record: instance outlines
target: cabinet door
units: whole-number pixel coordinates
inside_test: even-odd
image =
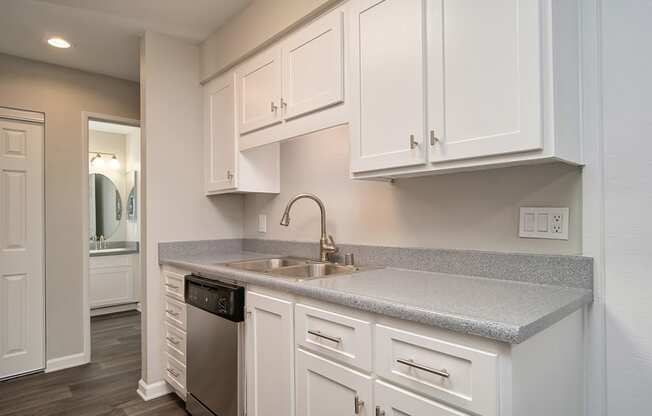
[[[376,411],[376,415],[381,416],[469,416],[468,414],[460,412],[438,403],[404,390],[378,380],[374,382],[374,392]]]
[[[540,0],[496,0],[480,2],[473,0],[433,0],[428,3],[428,126],[432,136],[430,158],[432,162],[471,158],[541,149],[543,145],[541,93],[542,83],[541,65]]]
[[[370,377],[343,366],[332,362],[313,354],[299,349],[297,353],[297,392],[296,403],[298,416],[367,415],[372,416],[371,399],[372,382]]]
[[[254,57],[242,64],[237,71],[238,92],[239,103],[238,107],[239,133],[243,134],[279,123],[281,119],[279,108],[282,91],[281,52],[280,47],[274,47]]]
[[[106,267],[95,269],[90,269],[89,302],[91,308],[102,307],[123,304],[135,301],[133,294],[133,271],[131,266],[117,266],[115,267]]]
[[[204,88],[205,94],[205,190],[207,194],[235,188],[238,184],[237,165],[237,141],[235,127],[235,74],[230,73],[209,82]]]
[[[247,414],[251,416],[264,416],[293,415],[293,365],[294,361],[293,348],[293,306],[291,302],[248,291],[247,296],[247,329],[246,342],[247,353],[246,357],[247,375]]]
[[[352,6],[352,49],[352,81],[351,166],[353,172],[359,172],[421,164],[426,162],[425,129],[425,111],[424,0],[355,0]]]
[[[341,10],[336,10],[292,34],[283,44],[283,69],[284,73],[283,88],[283,107],[285,119],[290,119],[343,102],[344,98],[343,26],[343,14]]]

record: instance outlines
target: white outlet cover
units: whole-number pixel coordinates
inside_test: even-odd
[[[262,233],[266,233],[267,231],[267,215],[263,214],[260,214],[258,218],[258,232]]]
[[[520,207],[519,236],[523,238],[531,238],[568,240],[569,214],[569,208],[543,207]]]

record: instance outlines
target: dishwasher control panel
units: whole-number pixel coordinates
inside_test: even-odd
[[[242,322],[244,319],[244,308],[245,298],[244,287],[239,286],[215,280],[208,279],[192,275],[185,276],[185,285],[186,303],[234,322]]]

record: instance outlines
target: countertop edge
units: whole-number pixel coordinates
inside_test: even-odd
[[[159,259],[159,264],[173,266],[207,277],[227,279],[290,293],[382,315],[466,334],[477,336],[511,344],[518,344],[523,342],[585,306],[593,302],[593,292],[588,289],[573,289],[586,292],[582,297],[548,314],[525,326],[520,326],[499,322],[432,311],[379,298],[357,295],[326,288],[317,288],[282,279],[272,279],[258,273],[228,268],[219,264],[207,266],[187,261],[171,259]]]

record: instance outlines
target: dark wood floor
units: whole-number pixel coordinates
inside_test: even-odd
[[[7,381],[0,382],[0,416],[40,416],[63,415],[86,416],[169,416],[186,415],[183,402],[172,394],[145,403],[136,393],[137,384],[141,375],[140,313],[135,312],[93,318],[91,325],[92,335],[92,359],[91,364],[47,374],[36,374]]]

